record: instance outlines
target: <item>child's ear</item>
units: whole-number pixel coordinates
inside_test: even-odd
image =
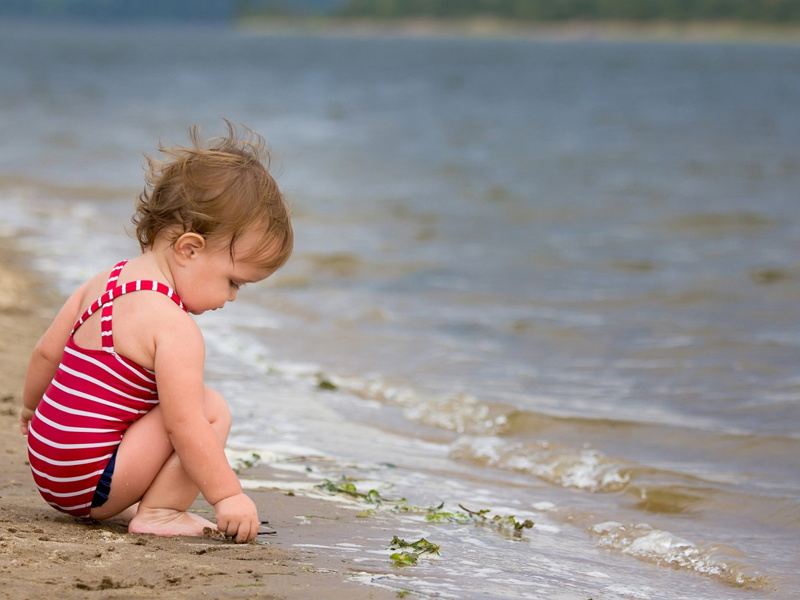
[[[206,248],[206,240],[201,235],[191,232],[182,234],[173,245],[173,251],[179,263],[193,259]]]

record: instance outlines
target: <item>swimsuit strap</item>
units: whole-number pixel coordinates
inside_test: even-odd
[[[172,300],[177,306],[186,311],[185,307],[175,291],[164,283],[148,280],[140,280],[129,282],[121,286],[116,285],[120,272],[128,261],[126,260],[120,262],[111,270],[105,293],[92,304],[83,314],[73,328],[71,335],[94,313],[102,307],[101,322],[102,349],[109,352],[114,353],[114,348],[112,326],[112,320],[113,300],[128,293],[136,291],[155,291],[163,294]]]
[[[114,349],[112,329],[112,318],[113,302],[109,301],[102,304],[101,325],[101,345],[102,349],[113,353]],[[106,293],[111,292],[115,287],[122,269],[128,261],[124,260],[116,264],[110,272],[106,287]]]

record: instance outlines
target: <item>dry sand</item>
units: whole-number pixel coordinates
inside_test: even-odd
[[[366,536],[363,526],[347,506],[300,494],[293,495],[275,488],[248,492],[275,533],[259,536],[254,543],[240,545],[213,539],[179,537],[169,538],[130,534],[120,522],[86,523],[55,511],[41,499],[32,481],[26,459],[25,440],[17,428],[24,372],[30,352],[56,311],[60,299],[24,270],[24,258],[17,253],[12,240],[0,238],[0,452],[4,458],[0,477],[0,598],[55,598],[64,599],[101,597],[111,599],[134,598],[220,598],[385,599],[398,597],[398,589],[393,589],[388,554],[384,566],[366,574],[356,558],[335,546],[357,539],[379,553],[392,538],[391,524],[387,524],[386,536]],[[202,499],[195,504],[196,511],[208,516],[214,513]],[[260,467],[259,477],[269,477],[268,468]]]

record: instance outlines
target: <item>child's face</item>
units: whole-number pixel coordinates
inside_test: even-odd
[[[245,234],[236,241],[232,260],[228,243],[210,243],[200,250],[197,257],[189,261],[175,282],[177,292],[190,314],[198,314],[223,307],[225,303],[234,301],[241,286],[266,279],[272,272],[253,262],[236,258],[250,256],[257,236],[251,234]]]

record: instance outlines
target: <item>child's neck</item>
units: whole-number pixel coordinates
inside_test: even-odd
[[[161,276],[156,278],[161,280],[172,288],[175,288],[175,279],[173,274],[175,268],[172,248],[169,243],[160,243],[157,239],[152,248],[146,249],[139,258],[142,262],[143,267],[149,271],[154,272],[154,277],[158,272]]]

